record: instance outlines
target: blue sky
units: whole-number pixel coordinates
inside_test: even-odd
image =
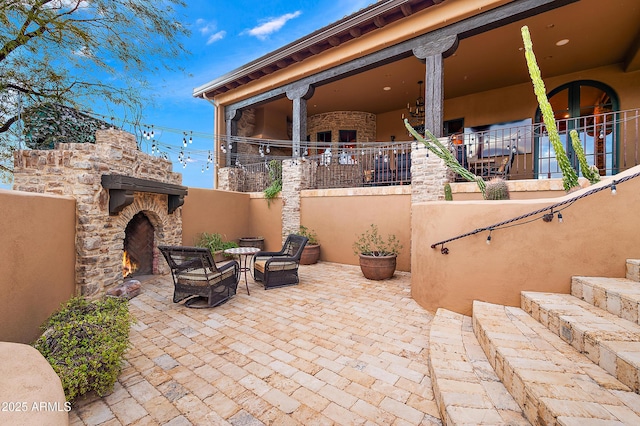
[[[184,67],[185,71],[165,72],[150,78],[156,98],[154,103],[147,106],[143,112],[143,124],[154,125],[154,135],[160,144],[176,147],[168,152],[174,163],[174,171],[183,173],[183,184],[190,187],[213,188],[213,168],[206,169],[207,150],[212,150],[213,118],[213,106],[204,100],[192,98],[193,89],[242,66],[243,65],[375,2],[375,0],[321,0],[219,1],[189,0],[187,8],[180,11],[184,16],[184,24],[190,27],[192,34],[184,43],[192,55],[174,60]],[[193,141],[185,150],[185,156],[192,155],[185,168],[176,160],[184,136],[183,131],[187,131],[187,141],[193,132]],[[142,145],[144,150],[150,152],[150,142]]]

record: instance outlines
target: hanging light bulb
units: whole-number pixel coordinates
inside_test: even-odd
[[[491,237],[492,230],[489,230],[489,234],[486,240],[486,244],[489,245],[491,244],[492,235]]]
[[[558,212],[558,221],[559,223],[563,223],[563,217],[561,212]]]
[[[201,172],[204,173],[205,169],[204,170],[204,166],[202,166]]]
[[[193,132],[191,131],[189,139],[189,140],[190,145],[193,141],[192,134]]]
[[[616,182],[615,179],[612,183],[611,188],[611,194],[615,196],[617,193]]]
[[[155,137],[155,135],[154,130],[152,125],[151,135],[150,133],[151,138]]]
[[[270,146],[268,145],[267,144],[266,151],[267,154],[270,153]]]

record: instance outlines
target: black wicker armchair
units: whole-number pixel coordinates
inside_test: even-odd
[[[159,249],[165,258],[171,270],[174,283],[173,303],[177,303],[186,299],[185,306],[196,308],[212,307],[222,304],[235,295],[239,278],[239,265],[235,260],[221,265],[216,265],[209,249],[197,247],[173,246],[158,246]]]
[[[308,240],[306,237],[291,234],[287,238],[282,248],[279,252],[272,252],[262,251],[255,254],[253,259],[254,269],[254,277],[256,281],[262,281],[265,289],[297,284],[299,283],[298,270],[301,254]]]

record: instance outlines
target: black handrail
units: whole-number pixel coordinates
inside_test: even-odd
[[[577,196],[531,212],[483,228],[479,228],[461,235],[432,244],[430,248],[434,249],[441,245],[441,254],[448,254],[448,249],[443,246],[447,243],[486,231],[490,232],[497,229],[509,227],[505,225],[516,226],[511,224],[518,221],[546,212],[545,214],[530,221],[540,219],[547,220],[549,216],[553,217],[553,215],[568,207],[579,200],[609,188],[613,191],[617,190],[616,185],[622,183],[640,176],[640,172],[617,179],[606,185],[595,188]],[[561,209],[557,208],[564,207]]]

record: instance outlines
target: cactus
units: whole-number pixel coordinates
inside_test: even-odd
[[[445,200],[447,201],[451,201],[453,200],[452,189],[450,183],[446,183],[444,184],[444,188]]]
[[[578,136],[578,133],[575,129],[570,131],[570,135],[572,143],[573,148],[579,161],[580,167],[583,175],[592,185],[600,181],[600,175],[598,169],[595,165],[588,165],[585,154],[580,140]]]
[[[551,106],[546,96],[546,90],[537,64],[529,31],[527,26],[523,26],[521,30],[525,51],[525,56],[530,75],[542,114],[549,138],[555,152],[557,161],[563,176],[563,188],[568,192],[573,188],[579,186],[578,175],[571,165],[563,146],[556,126],[554,114]]]
[[[510,200],[510,195],[507,183],[506,181],[500,178],[493,178],[486,184],[485,197],[486,200]]]
[[[428,150],[432,152],[444,161],[446,166],[466,180],[472,182],[476,182],[484,198],[486,184],[482,178],[472,173],[461,165],[451,151],[445,146],[428,130],[425,131],[429,139],[428,140],[417,132],[411,125],[407,119],[404,119],[405,126],[410,133],[414,138],[425,146]]]

